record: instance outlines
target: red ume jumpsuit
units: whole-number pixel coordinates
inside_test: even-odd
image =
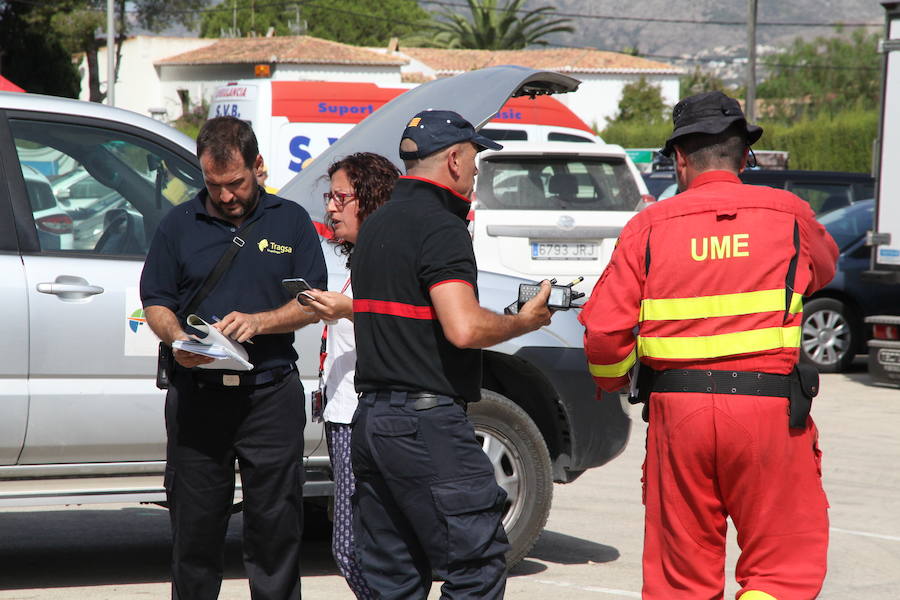
[[[637,359],[656,370],[679,368],[729,370],[789,374],[797,361],[801,336],[802,298],[827,284],[834,274],[838,248],[816,219],[808,204],[787,191],[742,184],[734,174],[712,170],[695,178],[686,192],[652,206],[635,216],[622,231],[616,251],[579,317],[586,327],[585,346],[591,371],[600,387],[611,392],[629,384],[629,371]],[[644,480],[645,526],[643,598],[665,600],[723,598],[727,516],[733,518],[742,552],[736,568],[740,600],[795,600],[815,598],[825,576],[828,535],[827,501],[822,486],[816,427],[810,417],[805,429],[789,429],[787,398],[707,393],[654,393],[650,400]]]

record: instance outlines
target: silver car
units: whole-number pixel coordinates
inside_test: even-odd
[[[164,394],[154,386],[156,340],[145,323],[137,289],[144,256],[160,219],[172,206],[188,200],[203,185],[193,141],[168,126],[132,113],[95,104],[32,95],[0,93],[0,160],[8,183],[0,191],[0,309],[6,323],[0,343],[0,443],[0,506],[102,502],[165,502],[162,480],[165,453]],[[554,482],[572,482],[586,469],[606,463],[623,450],[631,425],[617,394],[596,395],[582,349],[583,331],[573,310],[555,315],[553,325],[484,351],[483,400],[470,406],[470,414],[500,483],[510,495],[504,521],[512,543],[510,563],[520,560],[532,546],[547,520]],[[513,95],[571,91],[579,82],[562,75],[517,67],[495,67],[425,84],[398,97],[358,125],[281,190],[282,195],[303,204],[315,220],[324,220],[321,197],[328,184],[322,176],[333,159],[360,150],[381,152],[399,164],[396,139],[409,117],[425,107],[450,108],[481,126]],[[46,248],[41,244],[24,179],[22,164],[38,170],[51,181],[80,168],[117,196],[94,215],[104,227],[95,241],[72,249]],[[304,457],[307,478],[304,493],[311,505],[325,506],[333,488],[321,423],[307,424]],[[483,305],[499,311],[514,299],[521,279],[480,271],[479,294]],[[310,325],[296,334],[300,373],[306,390],[315,388],[320,328]],[[323,239],[331,289],[338,288],[346,276],[344,262]]]

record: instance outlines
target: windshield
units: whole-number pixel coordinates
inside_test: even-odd
[[[633,211],[640,201],[640,193],[625,159],[616,157],[570,157],[566,156],[518,157],[495,155],[487,158],[480,164],[476,192],[478,209]]]
[[[823,214],[818,219],[835,241],[839,249],[843,250],[866,234],[872,228],[874,220],[874,200],[867,200]]]

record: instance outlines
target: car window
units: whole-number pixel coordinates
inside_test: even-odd
[[[550,132],[548,135],[548,141],[555,142],[555,141],[564,142],[592,143],[595,141],[587,137],[560,132]]]
[[[864,236],[868,230],[872,229],[874,218],[874,203],[870,201],[862,202],[844,208],[835,210],[822,215],[818,219],[835,241],[839,249],[844,249]]]
[[[112,130],[91,126],[15,119],[10,123],[34,216],[42,251],[66,251],[105,255],[144,255],[157,225],[168,209],[189,199],[201,188],[202,179],[198,168],[166,149],[144,139]]]
[[[873,198],[875,195],[875,185],[874,181],[864,183],[860,184],[860,189],[858,192],[857,200],[864,199]]]
[[[661,194],[675,181],[675,176],[674,171],[665,171],[663,172],[658,172],[646,173],[642,175],[648,189],[649,193],[658,199]]]
[[[486,127],[480,130],[481,134],[490,139],[497,141],[527,141],[527,133],[523,130],[498,129]]]
[[[640,200],[640,193],[631,171],[622,157],[508,157],[501,154],[490,157],[480,163],[476,194],[479,209],[560,210],[597,210],[632,211]]]
[[[813,183],[790,181],[787,185],[787,189],[808,202],[817,215],[850,205],[852,200],[851,191],[849,184]]]

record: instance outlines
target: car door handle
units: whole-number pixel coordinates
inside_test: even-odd
[[[37,291],[41,293],[56,295],[62,300],[81,300],[104,292],[104,288],[99,286],[92,285],[86,280],[80,277],[64,275],[59,275],[54,282],[41,282],[36,285]]]

